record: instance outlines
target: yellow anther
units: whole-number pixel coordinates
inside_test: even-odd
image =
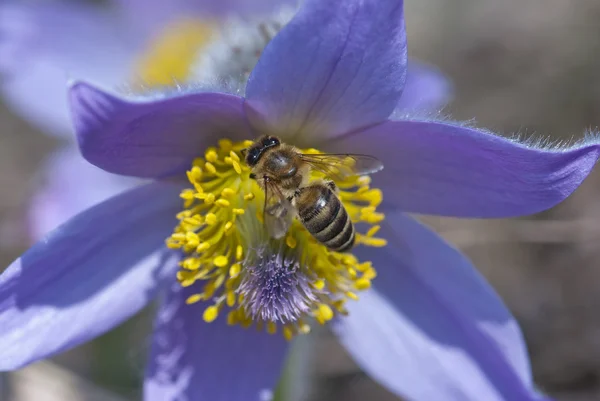
[[[187,279],[182,281],[181,280],[180,285],[183,287],[188,287],[195,283],[195,279]]]
[[[188,243],[192,243],[191,242],[195,243],[199,243],[200,240],[198,235],[196,233],[187,231],[189,232],[186,233],[186,239]],[[195,244],[194,246],[196,246]]]
[[[220,199],[215,202],[215,203],[220,206],[223,207],[228,207],[230,206],[230,202],[228,200],[224,199]]]
[[[267,323],[267,327],[266,331],[270,334],[272,334],[272,335],[277,333],[277,327],[275,323],[271,321]]]
[[[201,168],[197,166],[193,166],[191,170],[187,172],[188,178],[191,182],[197,182],[201,181],[203,174]]]
[[[249,193],[245,195],[244,194],[244,199],[248,201],[249,200],[253,200],[255,197],[254,193]]]
[[[202,299],[202,295],[200,294],[194,294],[186,299],[186,303],[189,304],[191,304],[196,303]]]
[[[218,307],[213,305],[206,308],[203,314],[203,320],[209,323],[213,322],[218,316],[219,312]]]
[[[214,174],[216,173],[216,169],[214,165],[212,163],[208,162],[207,162],[204,167],[206,171],[210,173],[210,174]]]
[[[215,201],[215,195],[211,193],[204,195],[204,203],[208,205],[213,204]]]
[[[229,270],[229,274],[231,278],[237,278],[241,271],[241,264],[237,263],[236,263],[232,265]]]
[[[325,286],[325,281],[323,280],[318,280],[313,283],[314,288],[319,289],[317,290],[322,290]]]
[[[295,249],[297,245],[297,241],[294,237],[289,235],[289,236],[286,237],[286,243],[291,249]]]
[[[329,305],[324,304],[320,304],[319,307],[319,312],[322,317],[327,321],[332,319],[333,317],[333,312]]]
[[[293,339],[294,333],[292,329],[288,326],[284,326],[283,331],[284,338],[288,341],[290,341]]]
[[[213,262],[215,266],[219,267],[223,267],[227,266],[229,261],[227,257],[222,255],[220,255],[213,259]]]
[[[355,301],[359,299],[358,295],[353,292],[349,291],[348,290],[345,294],[346,297],[350,299],[355,300]]]
[[[189,258],[187,259],[186,259],[181,263],[182,267],[188,270],[196,270],[200,268],[200,260],[196,258]]]
[[[218,160],[218,156],[215,150],[213,149],[209,149],[205,154],[205,158],[207,162],[214,163]]]
[[[210,281],[204,286],[203,291],[203,292],[206,297],[206,298],[210,298],[214,295],[215,289],[215,283],[214,281]]]
[[[236,250],[236,260],[241,260],[243,256],[243,247],[241,245],[237,245]]]
[[[355,283],[355,288],[360,291],[368,289],[371,287],[371,281],[365,278],[360,278],[362,279],[358,279]]]
[[[231,188],[224,188],[221,192],[221,196],[225,198],[229,198],[236,194],[236,191]]]
[[[368,237],[372,237],[380,230],[380,226],[378,225],[372,227],[367,231],[366,236]]]
[[[209,213],[205,216],[205,220],[206,224],[211,225],[213,225],[217,223],[217,218],[215,214],[213,213]]]
[[[236,173],[241,175],[242,171],[240,164],[238,161],[233,160],[232,163],[234,170]]]
[[[224,227],[224,230],[226,234],[230,234],[231,230],[233,227],[233,223],[229,221],[229,222],[226,223]]]
[[[231,291],[228,291],[227,293],[227,297],[226,302],[229,307],[233,307],[235,305],[236,301],[236,296],[235,292]]]
[[[243,209],[237,208],[236,208],[232,209],[232,210],[235,215],[241,215],[245,214],[245,210]]]
[[[190,189],[184,189],[180,194],[180,196],[182,199],[189,200],[193,199],[195,194],[195,191]]]
[[[238,317],[237,310],[233,310],[229,312],[227,316],[227,324],[230,325],[234,325],[238,323],[239,322]]]
[[[215,279],[214,284],[214,288],[217,289],[221,287],[225,280],[226,276],[225,274],[221,274]]]
[[[206,242],[201,242],[196,249],[196,252],[200,253],[206,251],[211,246],[210,243]]]
[[[235,152],[231,151],[229,152],[229,156],[230,156],[232,160],[239,162],[240,160],[239,156]]]
[[[365,245],[366,245],[374,247],[383,247],[387,245],[387,240],[381,238],[377,238],[363,237],[360,242]]]
[[[218,142],[219,148],[223,149],[221,150],[227,151],[233,147],[233,143],[231,140],[227,139],[220,139]]]

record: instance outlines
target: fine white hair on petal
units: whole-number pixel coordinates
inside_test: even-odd
[[[220,29],[215,38],[199,55],[192,69],[192,80],[200,82],[216,82],[240,95],[244,94],[247,80],[264,49],[273,37],[290,21],[297,11],[297,7],[289,6],[284,6],[272,14],[255,16],[247,18],[233,17]]]
[[[528,133],[526,129],[505,135],[478,127],[475,119],[460,121],[454,120],[447,115],[439,113],[393,113],[391,121],[409,121],[435,123],[451,125],[459,127],[474,129],[490,135],[497,136],[522,146],[552,152],[561,152],[585,147],[591,145],[600,145],[600,129],[597,127],[593,129],[589,128],[584,132],[584,136],[574,135],[569,139],[557,139],[551,138],[546,135],[535,132]]]

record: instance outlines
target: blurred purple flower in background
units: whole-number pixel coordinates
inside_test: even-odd
[[[224,83],[233,93],[208,92],[186,84],[167,91],[133,93],[119,98],[82,81],[71,86],[70,98],[79,144],[85,159],[112,173],[156,180],[89,208],[49,234],[10,266],[0,278],[0,370],[14,369],[73,347],[102,334],[140,310],[162,290],[168,291],[159,311],[145,386],[146,400],[204,399],[209,400],[257,400],[261,391],[274,386],[287,348],[282,336],[228,326],[215,306],[185,305],[192,300],[212,301],[211,296],[199,298],[195,277],[184,287],[175,281],[182,255],[168,250],[164,243],[176,224],[201,218],[180,213],[183,191],[203,175],[229,174],[240,169],[233,149],[225,159],[209,148],[230,149],[235,143],[273,132],[295,145],[329,151],[373,154],[383,161],[385,169],[373,177],[373,184],[382,189],[385,198],[379,209],[386,214],[382,236],[392,244],[376,251],[358,246],[355,255],[374,264],[378,273],[372,288],[347,305],[348,316],[334,319],[332,328],[361,367],[392,392],[414,400],[538,400],[521,332],[510,313],[466,258],[403,212],[482,218],[517,216],[542,211],[562,201],[578,187],[597,161],[600,148],[596,139],[573,148],[543,149],[501,138],[488,132],[454,123],[419,119],[396,109],[414,103],[402,97],[429,98],[404,92],[407,69],[402,0],[307,0],[300,10],[266,47],[241,94],[238,86]],[[224,188],[218,201],[223,210],[241,199]],[[203,247],[192,232],[176,232],[185,244]],[[293,241],[302,252],[320,254],[316,246]],[[232,267],[226,286],[245,274]],[[214,264],[222,268],[230,262],[214,252]],[[217,285],[209,280],[201,295],[213,294]],[[220,222],[207,214],[197,224]],[[235,185],[249,185],[238,171]],[[328,304],[317,318],[330,313]],[[391,114],[405,117],[401,120],[389,120]],[[191,166],[204,153],[205,161]]]
[[[240,78],[242,68],[250,71],[266,43],[254,28],[261,17],[270,29],[277,29],[291,17],[295,0],[226,1],[206,0],[178,0],[174,1],[117,1],[109,7],[52,1],[41,3],[14,1],[0,5],[0,72],[2,76],[2,94],[10,107],[42,130],[69,140],[74,139],[67,105],[66,84],[72,78],[85,79],[106,87],[122,87],[129,82],[132,87],[141,85],[148,88],[214,80],[229,74],[243,86],[246,77]],[[30,206],[28,233],[37,240],[63,222],[94,204],[135,185],[140,181],[109,174],[85,162],[74,149],[58,151],[42,169],[43,186],[35,195]],[[415,112],[439,109],[448,99],[449,85],[437,71],[424,65],[411,64],[406,94],[399,103],[399,110]],[[244,60],[229,53],[232,46],[248,53]],[[229,21],[220,38],[216,29]],[[280,11],[282,5],[289,7]]]

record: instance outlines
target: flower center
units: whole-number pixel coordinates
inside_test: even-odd
[[[141,91],[154,88],[173,87],[189,82],[213,84],[217,84],[232,92],[243,93],[247,79],[267,44],[292,17],[296,9],[292,7],[282,7],[278,12],[258,17],[231,18],[227,21],[223,21],[221,29],[217,29],[214,22],[191,19],[178,20],[166,27],[163,32],[152,41],[146,50],[138,59],[134,82]]]
[[[295,334],[310,332],[310,321],[324,324],[338,314],[348,314],[344,306],[348,299],[358,300],[357,292],[369,288],[376,273],[370,262],[360,262],[353,254],[332,252],[312,236],[296,218],[284,238],[277,240],[268,237],[263,224],[264,193],[255,180],[250,178],[250,169],[240,158],[241,150],[250,146],[250,141],[235,143],[221,139],[217,147],[207,149],[204,158],[197,158],[186,175],[191,187],[181,192],[185,209],[176,216],[180,222],[166,242],[169,248],[181,250],[184,254],[177,277],[182,286],[198,288],[197,292],[187,299],[188,305],[201,301],[207,305],[202,316],[206,322],[213,322],[220,314],[226,314],[228,324],[237,324],[248,327],[254,324],[274,334],[280,326],[285,337],[290,340]],[[379,247],[386,245],[386,240],[374,237],[384,216],[376,210],[382,200],[381,190],[370,188],[370,177],[362,176],[337,181],[339,196],[357,230],[368,227],[364,235],[357,231],[356,244]],[[311,179],[323,178],[321,173],[312,172]],[[312,148],[304,153],[321,153]]]
[[[146,87],[175,86],[180,83],[186,82],[192,73],[192,69],[198,53],[210,42],[213,29],[213,24],[193,19],[183,19],[168,25],[164,30],[151,44],[146,51],[139,58],[135,81]]]

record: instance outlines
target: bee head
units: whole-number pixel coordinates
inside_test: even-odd
[[[267,135],[262,137],[258,140],[251,146],[243,151],[243,155],[245,158],[246,162],[250,167],[254,167],[258,162],[263,153],[266,149],[280,145],[280,141],[277,137]]]

